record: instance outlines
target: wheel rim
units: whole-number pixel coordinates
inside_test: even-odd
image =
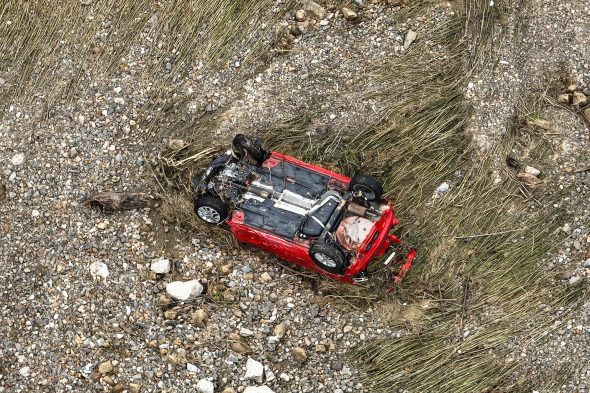
[[[354,194],[360,193],[360,195],[369,200],[371,200],[375,199],[375,192],[373,191],[369,188],[365,186],[361,185],[355,185],[352,190],[356,193]]]
[[[221,217],[219,213],[213,208],[208,206],[202,206],[197,209],[197,213],[200,218],[209,223],[218,223],[221,221]]]
[[[335,268],[337,265],[336,261],[327,255],[322,253],[315,253],[314,255],[316,259],[319,263],[323,265],[331,268]]]

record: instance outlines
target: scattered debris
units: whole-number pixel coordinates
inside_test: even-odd
[[[126,193],[104,192],[93,195],[85,200],[93,207],[99,207],[103,210],[107,211],[130,210],[151,207],[153,199],[148,194],[142,193]]]
[[[524,171],[529,174],[537,177],[540,175],[541,171],[534,167],[527,165],[524,167]]]
[[[540,185],[545,183],[544,181],[540,179],[536,176],[526,172],[521,172],[516,175],[517,179],[526,184],[530,186],[535,186]]]

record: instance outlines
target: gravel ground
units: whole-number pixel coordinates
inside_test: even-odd
[[[360,341],[397,335],[370,309],[355,311],[343,309],[271,258],[251,250],[237,250],[229,255],[207,239],[197,238],[165,223],[154,209],[108,214],[89,209],[82,198],[95,191],[149,191],[152,185],[146,163],[154,158],[160,146],[142,125],[152,115],[145,109],[153,92],[150,82],[134,76],[142,74],[142,45],[151,45],[147,36],[125,59],[126,72],[113,78],[95,80],[91,68],[74,101],[60,103],[48,116],[39,117],[43,97],[9,103],[0,119],[0,280],[5,283],[0,289],[0,392],[45,391],[193,391],[200,380],[210,380],[218,392],[245,391],[245,387],[266,385],[275,392],[368,392],[355,382],[357,375],[343,354]],[[365,94],[378,88],[377,82],[364,76],[374,63],[401,53],[408,28],[421,32],[427,22],[398,20],[396,7],[371,4],[357,11],[360,19],[348,22],[337,10],[326,10],[325,23],[295,22],[292,14],[286,18],[282,30],[297,25],[302,32],[286,53],[274,58],[261,73],[243,69],[238,54],[227,67],[214,72],[197,65],[187,78],[176,81],[179,93],[190,97],[187,114],[206,112],[220,117],[219,138],[224,139],[237,131],[255,131],[313,108],[315,127],[355,132],[377,120],[383,104],[378,99],[362,99]],[[493,73],[475,76],[466,93],[476,109],[471,131],[484,150],[503,134],[519,98],[556,80],[565,63],[581,92],[590,87],[590,7],[586,3],[531,0],[529,7],[513,11],[527,22],[510,21],[511,36]],[[571,219],[562,228],[569,236],[550,267],[571,272],[562,284],[590,275],[590,172],[572,173],[588,162],[590,143],[587,125],[564,109],[549,109],[545,117],[553,123],[555,156],[537,165],[552,181],[551,186],[573,190],[563,201]],[[540,374],[571,364],[579,366],[562,391],[587,391],[590,325],[587,304],[576,315],[560,322],[562,327],[539,343],[519,346],[514,355],[525,359],[532,372]],[[198,280],[206,287],[202,295],[188,302],[173,302],[166,294],[166,284],[174,280]],[[170,273],[157,274],[149,270],[152,262],[168,258],[172,267]],[[11,83],[8,75],[0,75],[0,90]],[[552,319],[560,310],[545,310],[540,304],[540,311]],[[443,2],[441,12],[452,12]],[[64,65],[64,74],[74,73]]]

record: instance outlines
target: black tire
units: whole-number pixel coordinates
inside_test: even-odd
[[[232,142],[234,149],[235,154],[241,158],[245,158],[249,153],[259,166],[266,160],[268,154],[262,147],[258,141],[243,134],[236,134]]]
[[[349,190],[352,191],[355,196],[359,196],[365,199],[370,202],[376,202],[380,200],[383,194],[383,187],[379,181],[372,176],[364,175],[357,175],[352,178],[350,183]]]
[[[343,252],[335,246],[325,243],[315,243],[310,250],[310,256],[316,265],[327,272],[335,274],[341,274],[344,272],[345,264],[345,258]]]
[[[206,196],[198,198],[195,202],[194,207],[194,211],[197,216],[202,220],[209,224],[213,224],[215,225],[220,223],[227,219],[229,212],[228,207],[218,198]]]

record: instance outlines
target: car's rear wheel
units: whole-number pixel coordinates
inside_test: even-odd
[[[335,246],[325,243],[315,243],[310,250],[310,255],[315,264],[322,269],[333,274],[342,274],[345,267],[345,258],[343,252]]]
[[[202,196],[196,200],[194,206],[194,210],[198,217],[204,221],[210,224],[218,224],[224,221],[228,217],[229,213],[227,206],[218,198],[206,196]]]
[[[351,180],[349,187],[350,191],[352,191],[354,196],[357,197],[363,198],[370,202],[375,202],[379,201],[383,194],[383,187],[379,181],[375,178],[371,176],[365,175],[355,175]]]
[[[268,155],[267,151],[265,151],[257,140],[249,137],[243,134],[236,134],[232,142],[233,148],[236,155],[241,158],[245,158],[249,155],[254,159],[259,166],[265,161]]]

